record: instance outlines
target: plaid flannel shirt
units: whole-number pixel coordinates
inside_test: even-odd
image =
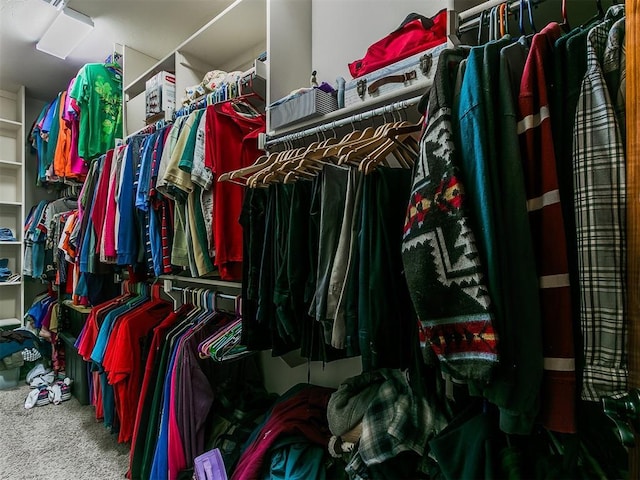
[[[588,69],[583,81],[577,110],[573,144],[574,191],[580,286],[580,313],[585,359],[582,399],[597,401],[603,396],[622,394],[626,390],[627,374],[626,335],[626,191],[625,150],[621,130],[616,113],[622,112],[614,99],[625,97],[619,95],[623,54],[613,55],[615,43],[621,48],[620,25],[610,34],[614,19],[624,13],[624,6],[614,6],[608,12],[605,21],[591,30],[587,42]],[[606,80],[614,78],[617,85],[608,85]]]
[[[379,372],[385,377],[385,381],[381,384],[376,395],[372,400],[362,420],[362,431],[357,450],[345,469],[352,479],[364,479],[371,478],[366,467],[382,463],[406,451],[412,451],[422,456],[425,450],[427,441],[446,426],[446,420],[427,404],[426,399],[414,394],[405,376],[400,370],[383,369]]]

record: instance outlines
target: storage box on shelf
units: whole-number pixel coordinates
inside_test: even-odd
[[[273,128],[277,128],[307,119],[321,116],[337,110],[337,100],[335,96],[331,94],[318,89],[313,89],[285,101],[273,107],[269,110],[270,121]]]
[[[13,273],[22,274],[23,249],[22,238],[22,225],[25,214],[24,209],[24,175],[25,131],[24,124],[25,98],[24,87],[20,87],[13,90],[0,90],[0,228],[9,228],[16,240],[0,240],[0,258],[8,260],[8,268]],[[22,281],[14,282],[0,282],[0,328],[13,328],[22,325],[24,306],[24,286]]]
[[[170,120],[175,110],[176,106],[175,76],[173,73],[162,71],[147,80],[145,86],[145,118],[148,120],[161,114],[165,120]]]

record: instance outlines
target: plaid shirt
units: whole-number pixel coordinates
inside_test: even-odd
[[[618,84],[623,78],[620,72],[622,55],[605,54],[611,30],[614,37],[608,46],[622,43],[619,26],[612,31],[613,17],[624,12],[624,6],[615,6],[610,9],[604,22],[592,29],[589,34],[587,44],[588,69],[583,81],[577,110],[573,144],[574,191],[580,286],[580,312],[585,358],[584,380],[582,398],[586,400],[598,400],[603,396],[620,394],[626,391],[627,369],[626,336],[626,214],[625,151],[621,129],[615,113],[620,111],[612,100],[618,98],[619,85],[610,85],[616,91],[610,92],[605,79],[617,78]]]
[[[400,452],[411,451],[423,456],[427,441],[446,426],[446,420],[427,404],[426,399],[413,393],[405,375],[400,370],[382,369],[379,373],[386,378],[381,384],[376,395],[372,400],[362,420],[362,431],[357,450],[345,469],[351,478],[362,479],[370,478],[367,466],[379,464],[397,456]]]

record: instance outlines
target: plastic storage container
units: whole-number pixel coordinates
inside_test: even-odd
[[[60,337],[64,343],[65,351],[66,375],[73,380],[71,387],[72,395],[77,398],[80,404],[85,405],[89,405],[88,363],[84,361],[77,351],[75,347],[76,338],[68,333],[61,333]]]
[[[11,388],[17,386],[19,380],[20,372],[20,367],[4,370],[0,370],[0,390]]]

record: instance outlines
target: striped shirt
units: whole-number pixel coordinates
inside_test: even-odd
[[[518,125],[530,224],[538,276],[541,307],[544,363],[541,409],[542,422],[550,429],[567,432],[575,431],[575,365],[571,299],[565,231],[559,189],[549,107],[548,90],[553,63],[553,45],[563,32],[558,23],[551,23],[533,38],[522,78],[518,103]]]
[[[620,394],[626,391],[627,373],[626,337],[626,179],[624,143],[616,113],[621,113],[615,103],[622,78],[619,71],[623,55],[604,55],[607,50],[611,53],[610,31],[617,38],[611,39],[621,48],[622,41],[618,28],[612,31],[613,19],[608,19],[590,31],[587,42],[588,69],[583,81],[577,109],[573,145],[574,192],[578,255],[578,266],[581,289],[580,296],[580,315],[584,347],[585,363],[582,399],[598,401],[602,396]],[[612,91],[608,89],[606,78],[617,78]],[[609,10],[608,16],[625,8],[619,5]]]

